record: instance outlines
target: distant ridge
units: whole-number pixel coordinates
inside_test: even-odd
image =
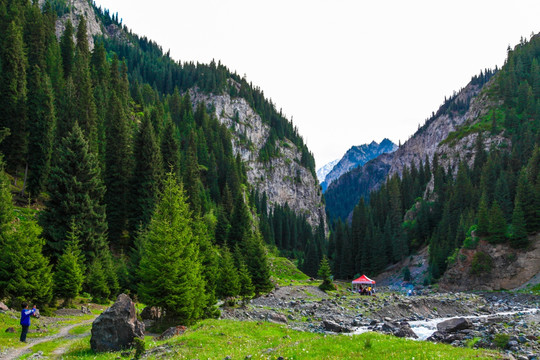
[[[365,144],[357,146],[352,146],[332,169],[321,183],[322,188],[324,193],[330,184],[344,174],[353,169],[363,165],[373,159],[377,158],[380,154],[391,153],[397,150],[398,146],[385,137],[380,144],[374,141],[369,144]]]

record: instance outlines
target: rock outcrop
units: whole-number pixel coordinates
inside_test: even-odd
[[[113,305],[102,313],[92,324],[90,345],[93,351],[97,352],[116,351],[131,347],[136,337],[143,339],[145,327],[143,323],[137,320],[135,306],[130,297],[125,294],[120,294]]]
[[[265,144],[269,136],[270,128],[243,98],[232,98],[228,95],[207,95],[195,90],[191,90],[190,95],[195,105],[202,102],[212,106],[219,121],[227,126],[233,134],[233,150],[236,156],[238,153],[246,165],[248,181],[262,194],[266,192],[270,206],[276,204],[283,205],[288,204],[298,215],[305,215],[308,221],[313,228],[317,227],[322,219],[326,225],[326,216],[319,184],[317,180],[310,171],[301,165],[302,154],[300,149],[288,139],[276,141],[276,146],[279,150],[281,156],[275,157],[264,163],[259,160],[259,151]]]
[[[488,290],[515,289],[525,283],[540,273],[540,233],[535,236],[530,238],[531,244],[526,250],[519,250],[513,249],[507,244],[491,244],[484,241],[480,241],[475,249],[462,249],[456,258],[456,262],[449,267],[439,282],[440,288],[447,291]],[[474,274],[471,271],[471,264],[476,253],[482,252],[488,255],[492,261],[491,270],[482,273]]]
[[[440,332],[447,333],[451,333],[466,329],[470,329],[471,325],[470,321],[464,318],[456,318],[452,319],[446,320],[437,324],[437,330]]]
[[[90,50],[94,49],[94,35],[104,35],[101,23],[96,16],[93,8],[87,0],[70,0],[69,5],[71,5],[71,11],[58,18],[56,22],[56,35],[59,40],[63,33],[68,19],[71,21],[75,30],[77,29],[80,20],[80,16],[85,16],[87,23],[87,33]],[[40,7],[44,4],[46,0],[39,0]]]

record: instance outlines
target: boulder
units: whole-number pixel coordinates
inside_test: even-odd
[[[455,319],[450,319],[437,324],[437,330],[440,332],[447,333],[451,333],[470,328],[472,326],[471,325],[470,321],[464,318],[453,318]]]
[[[113,305],[102,313],[92,324],[90,345],[93,351],[97,352],[118,351],[132,346],[135,337],[143,339],[145,327],[143,323],[137,320],[135,305],[127,294],[120,294]]]
[[[186,327],[180,325],[178,326],[171,327],[161,334],[158,338],[158,340],[165,340],[170,338],[176,336],[183,334],[186,330]]]
[[[269,315],[268,313],[266,320],[272,322],[276,323],[280,323],[287,324],[288,322],[287,318],[285,315],[277,313],[270,313]]]
[[[2,302],[0,302],[0,310],[4,311],[8,311],[10,309]]]
[[[329,320],[325,320],[322,322],[323,328],[327,331],[329,331],[337,333],[345,333],[352,332],[352,329],[349,328],[341,325]]]
[[[416,339],[418,337],[414,331],[412,329],[409,324],[410,323],[402,323],[399,328],[398,330],[393,332],[393,335],[397,337],[403,337]]]
[[[157,307],[152,307],[148,306],[143,309],[140,315],[141,319],[146,320],[158,320],[161,318],[162,314],[161,310]]]

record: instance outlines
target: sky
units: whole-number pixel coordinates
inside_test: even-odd
[[[258,86],[296,126],[315,157],[317,168],[341,156],[352,146],[388,138],[396,143],[406,141],[443,102],[445,97],[466,86],[472,76],[487,68],[501,67],[504,63],[508,46],[515,46],[520,40],[540,31],[540,1],[522,0],[507,1],[491,0],[418,1],[414,0],[325,0],[231,0],[96,0],[96,4],[118,14],[128,28],[155,41],[176,60],[207,63],[214,59]]]

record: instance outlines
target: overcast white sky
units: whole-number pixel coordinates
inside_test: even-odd
[[[484,69],[503,65],[508,45],[514,46],[521,38],[540,31],[540,1],[524,0],[504,1],[494,0],[414,1],[392,0],[381,1],[347,0],[276,0],[268,1],[246,0],[194,0],[188,1],[158,0],[96,0],[97,4],[119,15],[130,29],[155,41],[176,60],[206,62],[215,59],[259,86],[294,123],[315,156],[318,168],[328,162],[341,157],[348,148],[375,140],[379,142],[386,137],[397,143],[406,141],[443,101],[445,97],[465,86],[472,76]]]

